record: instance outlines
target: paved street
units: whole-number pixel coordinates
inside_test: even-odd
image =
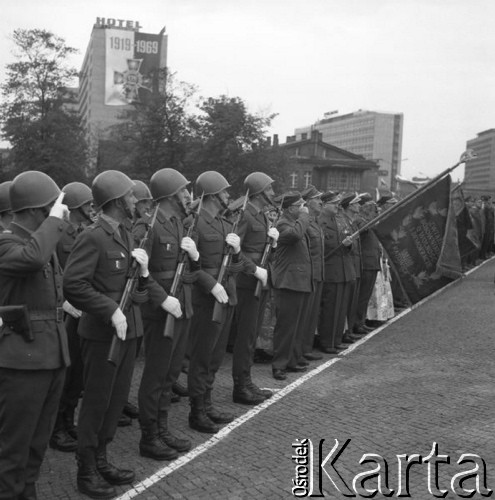
[[[272,399],[253,409],[231,403],[230,355],[227,355],[216,385],[214,396],[219,406],[234,412],[240,418],[212,439],[187,428],[188,402],[184,399],[173,407],[172,426],[194,441],[193,450],[172,463],[161,463],[139,457],[138,450],[139,431],[135,420],[131,427],[119,428],[116,440],[109,448],[110,459],[137,472],[137,481],[132,489],[121,487],[121,499],[258,499],[293,498],[291,491],[295,470],[292,443],[297,439],[311,439],[316,463],[320,440],[324,439],[322,457],[329,455],[337,438],[339,449],[350,439],[332,468],[329,460],[325,468],[340,489],[340,494],[327,476],[322,477],[323,498],[345,498],[345,485],[353,489],[353,480],[358,474],[377,468],[376,461],[360,465],[361,455],[374,453],[382,457],[382,493],[386,493],[385,487],[395,490],[393,497],[398,496],[399,482],[405,494],[405,457],[400,481],[397,455],[431,455],[434,443],[438,444],[438,455],[449,455],[450,463],[431,464],[431,486],[447,491],[445,499],[460,498],[451,490],[451,479],[457,474],[474,468],[476,462],[483,480],[483,459],[486,465],[487,487],[495,490],[494,331],[495,324],[495,263],[493,259],[434,297],[398,318],[340,356],[325,355],[323,362],[312,363],[313,370],[302,376],[292,374],[285,383],[272,380],[270,365],[255,365],[254,380],[261,386],[279,390]],[[75,456],[49,450],[39,483],[39,500],[88,498],[75,491]],[[428,489],[428,463],[411,465],[409,491],[412,498],[423,500],[436,497]],[[136,402],[136,391],[142,364],[140,359],[136,369],[131,400]],[[457,464],[459,457],[465,453],[476,454],[471,463]],[[476,486],[472,477],[463,483],[464,491]],[[388,486],[383,479],[384,462],[388,463]],[[377,480],[372,478],[364,485],[370,489],[377,487]],[[320,493],[316,474],[313,494]],[[360,499],[364,491],[350,492]],[[484,498],[476,493],[473,498]]]

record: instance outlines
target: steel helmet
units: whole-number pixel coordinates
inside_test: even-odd
[[[151,178],[150,183],[150,189],[154,200],[157,201],[163,198],[175,195],[176,194],[190,183],[181,173],[174,169],[170,168],[165,168],[155,172]]]
[[[258,194],[262,192],[275,181],[266,174],[261,172],[254,172],[249,174],[244,181],[244,185],[246,189],[249,189],[249,194],[250,196]]]
[[[130,191],[134,186],[134,182],[125,174],[119,171],[113,170],[107,170],[97,175],[93,181],[92,186],[92,192],[95,204],[97,208],[100,208],[110,201],[120,198]]]
[[[138,201],[152,200],[152,197],[150,191],[148,187],[143,181],[137,180],[132,180],[135,184],[132,189],[133,193],[137,200]]]
[[[93,200],[92,190],[86,184],[79,182],[73,182],[64,186],[62,190],[65,194],[63,202],[71,210],[77,209]]]
[[[230,186],[230,185],[223,175],[215,171],[205,171],[197,178],[195,186],[196,186],[196,196],[209,195],[214,195],[219,193]]]
[[[0,214],[11,210],[11,206],[10,202],[9,191],[10,186],[12,183],[12,181],[7,181],[0,184]]]
[[[11,208],[12,212],[17,212],[26,209],[44,207],[55,201],[61,192],[54,180],[45,173],[38,171],[26,171],[16,176],[12,182],[9,189],[9,193]]]

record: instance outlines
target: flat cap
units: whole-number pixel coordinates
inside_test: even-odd
[[[274,200],[275,203],[278,204],[282,203],[282,208],[284,209],[290,206],[295,205],[300,205],[304,203],[304,201],[299,191],[288,191],[276,197]]]
[[[341,199],[339,192],[329,191],[321,195],[321,199],[324,204],[327,203],[339,203]]]
[[[345,209],[346,208],[351,204],[356,202],[357,195],[354,193],[350,193],[352,194],[347,194],[342,197],[340,201],[340,205]]]
[[[381,196],[377,203],[378,206],[382,206],[387,203],[397,203],[397,199],[391,194],[389,195],[385,195]]]
[[[358,203],[361,205],[363,205],[368,202],[373,201],[373,198],[370,193],[364,192],[366,193],[360,193],[359,195],[359,199]]]
[[[313,185],[309,185],[308,187],[304,189],[301,193],[302,199],[307,200],[319,197],[323,194],[319,191]]]

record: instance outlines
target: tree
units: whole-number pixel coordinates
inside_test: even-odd
[[[158,74],[157,87],[155,91],[140,102],[133,105],[133,109],[123,112],[121,116],[123,123],[113,126],[112,139],[106,146],[107,153],[103,161],[98,165],[98,169],[110,168],[109,161],[113,158],[121,158],[123,153],[127,158],[122,169],[132,178],[147,182],[153,173],[162,167],[174,168],[180,171],[186,171],[186,159],[192,135],[197,127],[194,115],[189,112],[196,90],[194,86],[185,82],[178,80],[175,73],[167,73],[166,69],[161,69]]]
[[[12,147],[10,156],[13,164],[13,172],[17,173],[26,170],[39,170],[45,172],[61,185],[76,180],[85,180],[85,172],[87,164],[87,147],[80,121],[75,109],[74,96],[66,89],[76,76],[78,71],[68,65],[67,58],[77,52],[73,47],[68,47],[63,39],[48,31],[36,29],[18,29],[13,32],[12,39],[15,45],[14,55],[17,61],[6,66],[6,79],[0,87],[2,98],[0,117],[3,138],[9,141]]]
[[[267,130],[276,115],[252,114],[248,112],[246,104],[241,98],[222,95],[217,98],[209,98],[204,101],[200,109],[202,113],[198,118],[199,125],[197,146],[193,152],[190,169],[197,175],[206,170],[215,170],[223,174],[233,186],[232,191],[234,195],[242,194],[242,182],[247,175],[254,171],[262,171],[278,179],[280,177],[283,157],[279,152],[266,147],[267,143]]]

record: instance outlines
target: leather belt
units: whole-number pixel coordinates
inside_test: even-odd
[[[64,322],[64,311],[62,307],[58,307],[52,310],[29,310],[29,316],[30,320],[34,321],[49,320],[54,320],[57,322]]]

